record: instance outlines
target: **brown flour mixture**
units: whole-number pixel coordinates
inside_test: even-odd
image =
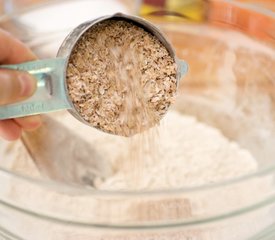
[[[143,131],[157,124],[166,112],[173,101],[176,93],[177,84],[177,80],[176,76],[177,68],[175,61],[169,54],[166,48],[162,45],[158,39],[143,29],[129,22],[118,20],[108,20],[99,23],[85,32],[76,45],[70,57],[67,72],[67,83],[70,97],[76,109],[83,119],[93,126],[109,133],[125,136],[130,136]]]

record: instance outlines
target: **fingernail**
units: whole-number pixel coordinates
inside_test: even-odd
[[[26,73],[23,73],[18,76],[19,83],[20,81],[21,89],[20,96],[23,97],[30,97],[34,92],[36,88],[36,82],[35,78],[30,75]]]

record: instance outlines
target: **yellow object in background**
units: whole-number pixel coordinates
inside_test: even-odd
[[[203,21],[204,17],[205,10],[204,9],[205,4],[203,0],[143,0],[140,10],[140,15],[146,17],[155,18],[159,18],[168,21],[176,21],[184,19],[188,19],[194,21]]]

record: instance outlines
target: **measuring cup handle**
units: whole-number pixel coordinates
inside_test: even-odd
[[[32,75],[37,79],[37,89],[32,97],[24,101],[16,103],[3,106],[0,106],[0,120],[33,115],[64,109],[70,108],[67,98],[64,81],[65,78],[64,73],[66,59],[62,58],[52,59],[40,60],[13,65],[4,65],[0,66],[0,68],[5,69],[21,70],[26,71]]]
[[[178,67],[178,71],[179,81],[188,71],[188,69],[189,67],[186,61],[179,59],[177,61]]]

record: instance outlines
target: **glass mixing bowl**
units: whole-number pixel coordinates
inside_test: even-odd
[[[1,140],[0,149],[0,239],[43,240],[173,240],[275,240],[275,188],[274,184],[275,170],[275,114],[274,104],[275,54],[274,13],[266,9],[229,1],[208,1],[204,8],[205,14],[202,22],[192,22],[185,18],[147,16],[163,30],[174,45],[178,55],[189,63],[190,67],[188,75],[180,84],[178,97],[174,109],[178,112],[194,116],[199,120],[217,128],[229,139],[234,141],[250,152],[256,160],[258,165],[257,171],[235,178],[217,182],[171,189],[147,191],[102,191],[85,188],[78,188],[68,185],[48,181],[41,178],[33,162],[24,161],[24,156],[28,154],[19,142],[10,144]],[[9,30],[32,48],[42,58],[55,56],[58,47],[69,30],[87,17],[84,13],[72,15],[72,9],[76,11],[76,6],[65,8],[65,3],[70,5],[73,1],[58,1],[1,17],[1,27]],[[116,5],[114,11],[122,10],[131,11],[126,5]],[[56,24],[49,29],[49,12],[51,18]],[[80,2],[100,4],[104,1],[74,1]],[[118,1],[107,1],[111,5]],[[56,6],[55,11],[47,9]],[[64,152],[66,146],[59,146]],[[106,14],[107,8],[102,11]]]

